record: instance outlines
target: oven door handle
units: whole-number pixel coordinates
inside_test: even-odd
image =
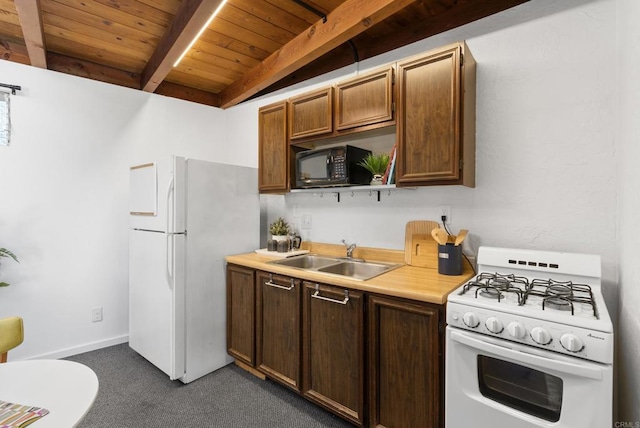
[[[520,362],[535,365],[544,369],[550,369],[559,372],[592,379],[599,380],[603,378],[603,369],[597,366],[596,363],[590,363],[577,359],[575,363],[562,361],[557,359],[536,355],[497,343],[490,338],[476,339],[467,333],[450,329],[450,339],[469,347],[512,359],[516,362]]]

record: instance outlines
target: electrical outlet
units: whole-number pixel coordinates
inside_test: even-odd
[[[446,217],[446,224],[451,224],[452,220],[451,207],[450,205],[443,205],[438,207],[438,222],[442,221],[442,216]]]
[[[92,308],[92,322],[101,322],[103,319],[103,309],[102,307]]]
[[[302,220],[302,229],[304,229],[308,230],[312,228],[312,219],[311,214],[305,214],[301,216]]]

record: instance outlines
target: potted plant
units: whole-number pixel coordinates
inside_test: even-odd
[[[364,168],[372,174],[371,185],[377,185],[382,184],[382,178],[386,171],[390,159],[389,154],[385,153],[373,154],[375,153],[370,153],[358,164]]]
[[[10,251],[5,248],[0,248],[0,257],[9,257],[13,259],[14,261],[19,262],[16,256]],[[4,287],[9,285],[11,285],[5,282],[0,282],[0,287]]]
[[[270,224],[269,231],[272,235],[272,239],[278,241],[286,241],[290,232],[290,227],[288,223],[282,217],[278,217],[274,222]]]

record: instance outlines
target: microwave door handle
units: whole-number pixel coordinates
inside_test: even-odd
[[[514,361],[534,365],[546,369],[551,369],[559,372],[572,374],[577,376],[589,378],[597,380],[602,379],[602,370],[599,368],[588,367],[583,363],[571,363],[524,352],[508,347],[500,345],[490,338],[476,339],[467,333],[451,330],[449,339],[472,348],[509,358]]]

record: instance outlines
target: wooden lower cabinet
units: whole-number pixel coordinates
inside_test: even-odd
[[[436,428],[444,425],[443,413],[444,403],[443,337],[439,334],[442,306],[379,296],[369,296],[368,302],[369,388],[369,404],[370,426],[375,427],[413,428],[422,427]]]
[[[303,393],[305,397],[359,426],[363,426],[365,422],[364,345],[364,293],[326,285],[321,285],[304,281],[303,291]]]
[[[227,300],[227,349],[229,354],[238,360],[251,366],[255,366],[255,316],[256,302],[255,279],[255,270],[233,265],[227,265],[227,276],[226,280]]]
[[[300,391],[300,366],[301,352],[300,344],[301,340],[300,327],[301,305],[301,280],[293,278],[259,271],[257,275],[256,332],[256,368],[272,379],[296,391]]]
[[[444,306],[368,293],[264,272],[233,265],[227,265],[227,341],[229,354],[277,382],[298,392],[308,399],[357,426],[396,428],[440,428],[444,426],[444,336],[443,332]]]

